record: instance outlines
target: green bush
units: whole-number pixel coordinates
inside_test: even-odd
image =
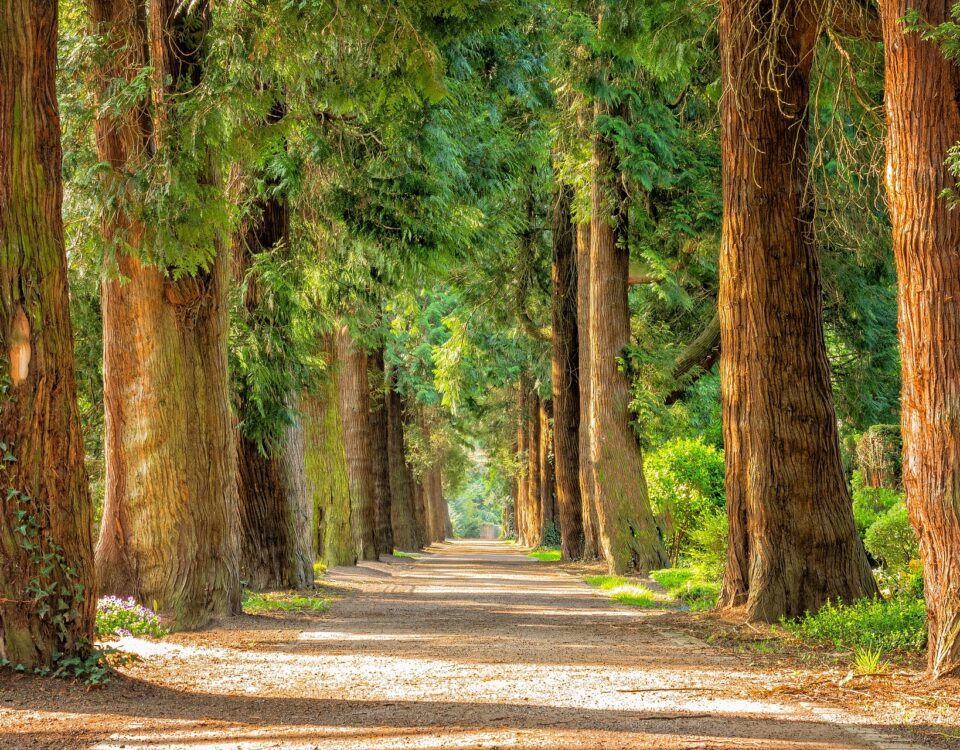
[[[853,511],[858,530],[863,538],[870,527],[885,513],[892,507],[903,500],[903,495],[898,491],[886,488],[876,488],[864,486],[861,471],[854,471],[852,481]]]
[[[919,554],[916,535],[909,521],[905,503],[900,501],[878,517],[865,534],[864,543],[871,556],[880,561],[887,570],[896,572],[908,570],[911,561],[917,558]]]
[[[557,523],[551,521],[544,525],[542,532],[541,546],[546,547],[559,547],[561,543],[561,534],[559,526]]]
[[[691,556],[698,557],[707,550],[716,551],[716,531],[725,507],[724,484],[724,461],[722,451],[700,439],[681,438],[668,442],[646,457],[645,468],[651,504],[662,520],[671,561],[675,564],[681,559]],[[713,537],[705,538],[694,533],[708,528],[714,533]],[[719,537],[725,540],[726,529]]]
[[[926,643],[926,617],[924,600],[901,594],[890,599],[866,598],[850,605],[828,603],[815,614],[782,623],[786,629],[804,640],[829,643],[838,648],[853,649],[880,649],[884,651],[898,650],[914,652],[922,651]]]
[[[162,627],[159,616],[151,610],[138,604],[133,598],[122,599],[114,596],[107,596],[98,600],[96,611],[96,629],[98,636],[140,636],[144,635],[159,637],[166,635],[168,631]]]

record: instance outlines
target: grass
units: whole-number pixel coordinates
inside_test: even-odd
[[[651,572],[651,577],[665,589],[673,597],[681,601],[695,611],[710,609],[716,606],[721,586],[720,580],[703,569],[698,567],[685,567],[664,569]]]
[[[527,556],[544,562],[558,562],[561,558],[561,552],[559,549],[543,548],[532,551]]]
[[[411,559],[415,560],[423,558],[421,554],[411,553],[396,549],[394,549],[392,553],[394,557]]]
[[[329,598],[305,596],[290,591],[280,592],[266,592],[262,593],[245,591],[242,603],[243,611],[247,614],[261,614],[273,612],[311,613],[323,612],[328,608],[330,603]]]
[[[886,599],[863,599],[850,605],[828,603],[815,614],[806,616],[797,620],[782,622],[784,628],[804,641],[830,644],[838,648],[855,651],[877,650],[881,652],[898,651],[918,653],[926,646],[926,621],[924,600],[907,595],[901,595]]]
[[[325,573],[327,569],[326,564],[320,561],[316,561],[313,565],[313,569],[314,579],[322,577]]]
[[[633,582],[622,576],[604,575],[585,576],[584,581],[589,585],[604,591],[610,592],[610,598],[615,601],[632,606],[644,608],[654,608],[663,607],[669,603],[664,599],[658,596],[643,585]]]

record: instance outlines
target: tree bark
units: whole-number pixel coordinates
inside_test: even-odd
[[[540,456],[541,444],[540,397],[535,391],[531,391],[528,401],[528,464],[527,487],[527,529],[526,538],[524,542],[527,546],[536,547],[540,546],[542,535],[542,509]]]
[[[595,132],[592,147],[590,290],[590,312],[589,317],[591,397],[590,444],[598,534],[603,555],[612,573],[645,572],[667,565],[667,557],[649,503],[639,447],[631,425],[629,381],[618,365],[618,359],[630,340],[630,320],[627,293],[629,254],[627,246],[627,199],[617,163],[614,144]],[[598,102],[596,113],[598,117],[604,113]]]
[[[351,509],[351,523],[358,560],[375,560],[378,556],[375,539],[375,524],[376,504],[373,467],[371,451],[372,441],[367,355],[365,351],[354,344],[348,328],[344,325],[337,333],[336,342],[337,358],[340,369],[339,386],[339,401],[343,424],[343,431]]]
[[[0,11],[0,375],[0,474],[4,501],[0,539],[0,657],[28,669],[54,667],[62,658],[86,657],[92,644],[96,595],[92,557],[91,507],[76,398],[73,345],[61,211],[62,199],[60,126],[56,92],[58,16],[56,0],[9,0]]]
[[[722,58],[725,89],[722,112],[723,232],[720,267],[721,374],[729,531],[729,550],[720,606],[744,608],[748,620],[771,621],[815,611],[829,599],[846,602],[878,592],[853,520],[850,494],[842,468],[822,321],[820,269],[812,232],[813,205],[808,176],[808,111],[809,77],[819,25],[812,6],[803,0],[793,0],[782,6],[750,0],[723,0],[721,20]]]
[[[541,545],[549,538],[552,545],[553,538],[559,535],[559,518],[556,499],[556,493],[555,472],[552,460],[553,454],[553,433],[550,422],[552,415],[552,400],[541,398],[539,411],[540,433],[539,467],[540,479],[540,504],[541,512],[540,533]]]
[[[517,447],[516,455],[518,466],[517,489],[515,505],[515,523],[518,543],[525,545],[528,532],[528,505],[529,485],[528,462],[529,440],[529,424],[528,420],[529,408],[529,392],[525,378],[522,378],[518,386]]]
[[[438,459],[434,458],[434,462],[423,474],[424,500],[428,523],[429,537],[430,542],[442,542],[446,537],[446,502],[443,496],[442,481],[442,467]],[[431,446],[432,438],[430,416],[425,409],[421,408],[420,413],[420,424],[424,440],[427,446]]]
[[[356,564],[356,554],[351,525],[351,505],[342,422],[339,406],[339,374],[335,365],[330,370],[330,378],[323,383],[317,394],[304,394],[301,398],[301,409],[304,437],[304,466],[314,519],[312,526],[317,554],[327,567]],[[325,339],[325,348],[329,362],[334,360],[335,346],[331,335]]]
[[[928,668],[931,676],[960,675],[960,413],[960,355],[955,344],[960,337],[960,214],[941,193],[956,190],[956,180],[944,164],[949,150],[960,141],[960,68],[945,58],[937,42],[924,40],[918,32],[906,32],[900,19],[913,8],[924,22],[935,26],[951,20],[951,3],[940,0],[880,0],[886,61],[885,94],[888,123],[886,178],[899,285],[899,329],[903,387],[901,420],[904,449],[903,478],[910,518],[919,535],[928,620]]]
[[[579,482],[581,501],[581,516],[584,540],[582,558],[589,560],[600,557],[599,522],[596,509],[590,436],[591,408],[590,351],[590,254],[591,250],[590,223],[577,224],[577,301],[579,392],[579,410],[580,414],[578,431],[579,461]]]
[[[386,396],[388,385],[386,379],[384,360],[384,352],[382,347],[372,352],[369,358],[370,371],[369,375],[371,399],[370,419],[372,440],[371,448],[374,478],[374,491],[376,500],[375,513],[375,540],[379,554],[392,554],[394,546],[391,511],[390,471],[388,440],[388,422]]]
[[[414,500],[412,474],[407,460],[403,426],[401,398],[391,387],[386,394],[388,426],[388,453],[390,474],[391,518],[394,541],[397,548],[407,551],[413,551],[420,548],[422,542],[417,533],[417,521]]]
[[[684,350],[677,359],[672,372],[673,379],[679,383],[667,396],[664,403],[669,406],[681,399],[692,385],[704,374],[708,373],[720,357],[720,325],[719,312],[716,312],[706,326]]]
[[[552,280],[553,292],[552,376],[554,415],[554,454],[556,485],[556,501],[558,506],[562,557],[568,560],[577,559],[583,556],[584,538],[579,472],[580,468],[579,443],[580,414],[579,355],[578,349],[576,241],[571,214],[572,189],[567,186],[560,186],[554,207]]]
[[[412,465],[406,462],[409,479],[412,491],[416,537],[420,547],[430,544],[429,521],[422,477],[415,476]],[[406,397],[400,397],[400,422],[406,430],[407,425],[413,424],[417,414],[416,404]]]

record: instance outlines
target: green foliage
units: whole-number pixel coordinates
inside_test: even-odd
[[[558,548],[561,544],[561,531],[558,522],[552,521],[544,525],[542,531],[541,546],[548,548]]]
[[[861,537],[865,536],[869,528],[882,516],[896,504],[903,502],[903,494],[898,491],[885,488],[872,488],[864,485],[861,472],[855,470],[852,480],[853,513]]]
[[[168,630],[162,626],[159,616],[150,609],[138,604],[133,598],[122,599],[114,596],[107,596],[100,599],[97,604],[96,617],[96,628],[98,636],[143,636],[162,637],[168,634]]]
[[[700,567],[685,567],[664,569],[651,572],[651,578],[661,585],[673,597],[681,601],[695,611],[715,608],[721,589],[721,581],[714,568]]]
[[[917,559],[919,552],[916,533],[910,523],[905,503],[901,500],[892,506],[875,520],[865,534],[864,543],[871,556],[882,562],[885,568],[891,571],[905,571],[913,560]]]
[[[905,595],[884,599],[863,599],[851,605],[828,603],[816,613],[797,620],[784,622],[784,628],[805,641],[828,643],[843,649],[878,649],[884,652],[900,650],[910,652],[920,652],[926,645],[926,614],[924,601]]]
[[[242,603],[243,611],[247,614],[264,614],[276,612],[297,613],[317,613],[325,611],[329,608],[330,598],[306,596],[292,592],[271,592],[261,593],[245,591]]]
[[[643,585],[622,576],[605,575],[585,576],[584,581],[591,586],[607,592],[612,600],[633,606],[644,608],[654,608],[663,607],[668,603],[659,597]]]
[[[558,549],[554,549],[540,548],[529,553],[528,557],[544,562],[556,562],[561,560],[561,551]]]
[[[702,552],[715,560],[719,551],[717,535],[718,528],[725,525],[724,465],[722,451],[697,439],[676,439],[665,444],[645,457],[645,470],[650,500],[655,511],[661,516],[666,533],[666,541],[672,562],[694,557]],[[720,538],[726,537],[724,529]]]
[[[856,647],[854,651],[853,668],[856,673],[862,675],[869,675],[885,673],[889,668],[889,664],[883,660],[883,652],[880,648],[862,647]]]

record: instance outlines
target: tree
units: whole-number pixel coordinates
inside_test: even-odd
[[[577,310],[577,254],[575,233],[571,213],[572,190],[567,186],[560,186],[554,204],[552,281],[553,307],[552,342],[552,381],[554,412],[554,442],[556,490],[561,536],[561,546],[564,559],[577,559],[583,556],[583,524],[579,474],[580,470],[579,440],[580,424],[580,397]]]
[[[92,559],[91,510],[76,397],[72,327],[70,318],[61,208],[62,201],[60,124],[56,93],[58,2],[15,0],[6,3],[0,28],[0,291],[0,475],[3,479],[4,505],[0,544],[0,654],[8,663],[30,669],[55,668],[63,659],[84,658],[92,646],[96,597]]]
[[[540,413],[541,398],[534,388],[530,394],[528,401],[527,480],[527,502],[526,536],[523,543],[531,547],[537,547],[541,544],[543,527],[542,484],[541,464],[540,460],[542,439]]]
[[[388,425],[388,456],[390,476],[391,514],[392,531],[395,545],[401,550],[410,551],[418,549],[423,545],[419,536],[414,499],[413,478],[406,456],[401,401],[392,383],[386,393],[386,405]]]
[[[370,419],[372,440],[371,448],[374,476],[374,489],[376,501],[375,516],[375,536],[377,548],[380,554],[392,554],[394,546],[392,519],[387,402],[387,387],[383,347],[378,347],[368,356],[371,403]]]
[[[351,509],[351,521],[357,557],[361,560],[375,560],[378,556],[375,537],[376,503],[372,457],[372,432],[370,422],[370,394],[366,351],[355,344],[347,326],[341,326],[336,337],[337,363],[340,369],[338,381],[339,391],[339,401],[343,422],[343,433]]]
[[[598,535],[604,557],[612,573],[643,572],[666,566],[667,558],[648,500],[639,446],[630,419],[630,385],[618,362],[622,351],[630,339],[630,318],[627,298],[629,262],[629,251],[626,245],[628,204],[613,142],[603,129],[609,126],[611,117],[623,118],[626,110],[608,111],[608,106],[598,100],[592,148],[591,190],[590,310],[589,314],[590,362],[590,442],[594,500],[598,519]]]
[[[729,532],[728,557],[721,597],[722,607],[744,607],[748,620],[774,621],[815,611],[829,599],[847,602],[878,592],[862,544],[858,537],[840,456],[827,356],[824,344],[819,260],[812,233],[813,203],[808,174],[808,105],[812,51],[820,29],[814,6],[802,0],[783,6],[739,0],[723,0],[721,18],[722,67],[726,92],[722,108],[723,222],[720,274],[721,377]]]
[[[956,190],[956,180],[945,164],[949,152],[960,140],[960,106],[955,98],[960,86],[960,70],[933,39],[903,21],[911,10],[922,24],[937,26],[953,21],[950,3],[939,0],[881,0],[880,5],[886,61],[885,110],[887,114],[887,190],[898,279],[900,351],[902,366],[902,434],[904,447],[903,478],[910,518],[919,536],[928,619],[928,669],[933,678],[960,673],[960,493],[960,421],[955,406],[960,395],[960,363],[954,342],[960,334],[960,215],[945,194]]]
[[[205,1],[184,5],[173,0],[151,0],[147,15],[136,0],[89,2],[95,32],[102,36],[110,54],[99,76],[101,104],[97,121],[97,143],[101,160],[109,166],[102,179],[105,193],[116,198],[103,217],[103,237],[115,262],[102,286],[107,494],[96,555],[99,584],[104,593],[127,595],[156,606],[180,628],[201,627],[213,617],[238,612],[240,603],[238,502],[235,463],[234,431],[229,409],[227,367],[227,316],[228,258],[221,249],[216,224],[203,209],[207,198],[218,195],[208,144],[200,143],[196,152],[184,152],[181,130],[192,94],[202,82],[211,10]],[[130,107],[107,106],[114,85],[130,86],[134,80],[147,83]],[[131,177],[142,170],[158,179],[160,193],[183,203],[174,207],[140,188]],[[147,17],[153,29],[147,46]]]
[[[584,537],[583,558],[594,559],[600,555],[599,532],[599,521],[597,515],[591,449],[591,413],[592,401],[590,371],[590,258],[591,244],[589,223],[579,223],[577,227],[577,293],[579,416],[578,437],[579,459],[579,481],[581,500],[581,515]]]

